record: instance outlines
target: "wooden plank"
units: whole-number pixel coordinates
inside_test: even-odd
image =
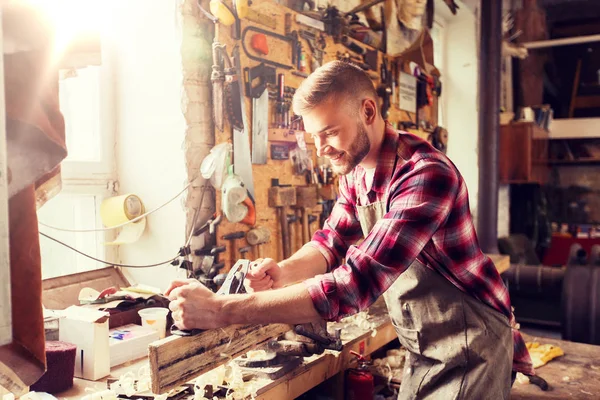
[[[4,87],[4,81],[0,79],[0,346],[8,344],[12,342],[12,323],[10,273],[8,211],[7,161],[6,146],[6,123],[5,110]],[[3,62],[3,52],[0,56],[0,76],[4,77]],[[0,38],[2,38],[2,29],[0,29]],[[2,47],[2,41],[0,40],[0,50]]]
[[[510,268],[510,256],[506,255],[498,254],[487,254],[487,255],[492,261],[496,267],[496,268],[500,274],[506,271]]]
[[[208,330],[193,337],[184,337],[172,336],[150,344],[149,349],[149,356],[152,381],[152,389],[154,393],[161,394],[177,386],[193,379],[205,372],[213,369],[271,339],[290,330],[291,326],[284,324],[271,324],[269,325],[258,325],[232,326],[222,329]]]
[[[516,400],[551,399],[559,400],[566,399],[596,399],[600,390],[600,346],[591,345],[546,338],[534,337],[524,334],[524,339],[529,342],[536,341],[545,344],[550,344],[558,346],[564,351],[565,355],[555,359],[536,370],[537,374],[548,382],[552,390],[543,392],[536,385],[515,383],[511,392],[511,399]]]

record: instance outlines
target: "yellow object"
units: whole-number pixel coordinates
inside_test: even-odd
[[[236,12],[239,19],[242,19],[246,17],[248,13],[248,0],[235,0]]]
[[[209,5],[210,11],[219,21],[222,24],[226,26],[231,26],[235,22],[235,18],[233,14],[228,7],[224,4],[222,0],[211,0]]]
[[[144,214],[145,208],[140,198],[136,195],[128,194],[107,198],[101,203],[100,210],[101,217],[103,224],[107,227],[116,227]],[[143,218],[135,222],[130,223],[122,227],[118,237],[112,242],[104,243],[107,245],[118,245],[132,243],[138,240],[146,229],[146,219]]]
[[[549,344],[545,344],[543,345],[537,342],[527,342],[526,345],[532,360],[534,368],[538,368],[544,365],[548,362],[557,357],[564,355],[563,351],[560,347]]]

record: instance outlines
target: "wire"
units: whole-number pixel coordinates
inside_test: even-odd
[[[109,262],[96,258],[85,253],[65,243],[42,232],[39,232],[39,234],[64,246],[86,257],[98,262],[108,265],[112,266],[116,266],[128,268],[147,268],[159,266],[172,263],[174,261],[179,258],[179,254],[169,260],[162,262],[153,264],[145,265],[137,265],[121,264],[117,263]]]
[[[178,193],[172,198],[160,206],[159,206],[154,209],[121,224],[105,228],[85,229],[72,229],[62,228],[56,227],[39,222],[38,223],[43,226],[52,229],[60,231],[71,232],[90,232],[107,231],[119,228],[124,226],[138,221],[155,212],[164,207],[176,199],[191,186],[193,180],[190,182]]]
[[[207,190],[205,185],[203,185],[202,188],[202,193],[199,202],[198,206],[195,211],[194,214],[192,222],[190,226],[190,230],[189,235],[186,242],[185,247],[189,246],[190,243],[192,238],[195,231],[195,227],[203,202],[206,191]]]

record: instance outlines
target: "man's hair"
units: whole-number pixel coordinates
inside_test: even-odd
[[[294,94],[292,105],[294,113],[299,116],[303,116],[308,112],[326,101],[333,99],[349,99],[360,101],[367,96],[371,96],[375,101],[377,98],[377,94],[370,77],[359,67],[346,61],[331,61],[318,68],[304,80]]]

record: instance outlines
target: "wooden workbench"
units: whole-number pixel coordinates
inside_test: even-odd
[[[511,400],[550,399],[554,400],[573,399],[600,399],[600,346],[570,342],[556,339],[543,338],[524,335],[525,341],[530,342],[534,341],[544,344],[550,344],[558,346],[564,351],[565,355],[552,360],[547,364],[537,369],[536,373],[550,384],[551,390],[544,392],[534,385],[515,382],[511,394]]]
[[[334,324],[334,328],[339,327],[343,328],[343,335],[344,349],[340,352],[328,351],[321,355],[308,358],[297,368],[279,379],[267,383],[257,391],[257,399],[265,400],[272,399],[292,399],[299,396],[314,387],[348,368],[352,362],[351,349],[366,356],[397,338],[396,333],[388,317],[386,308],[382,298],[369,309],[370,321],[375,326],[375,331],[368,331],[362,330],[356,326],[349,326],[343,323]],[[135,362],[125,364],[112,369],[110,375],[102,380],[94,382],[76,378],[74,388],[58,395],[60,399],[78,399],[87,394],[86,389],[98,391],[106,388],[106,378],[113,378],[117,379],[128,372],[133,372],[135,376],[141,368],[148,365],[148,359],[144,358]],[[509,257],[501,255],[489,255],[500,273],[507,269],[509,265]]]

